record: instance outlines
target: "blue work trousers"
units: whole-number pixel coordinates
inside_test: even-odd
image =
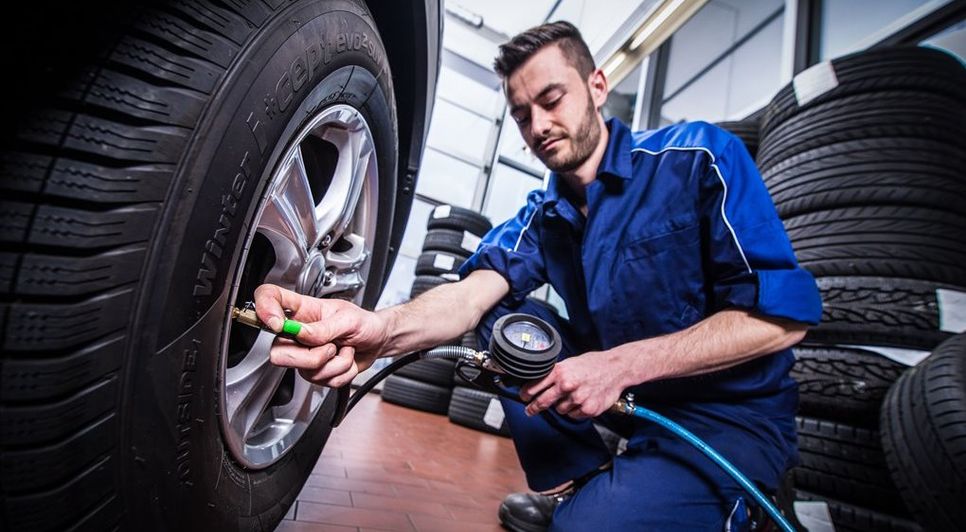
[[[594,420],[628,438],[627,450],[618,456],[612,456],[590,420],[575,421],[551,410],[532,417],[526,416],[522,403],[501,399],[515,447],[530,488],[536,491],[545,491],[585,475],[613,460],[612,468],[594,476],[556,509],[551,531],[623,531],[644,530],[667,531],[725,530],[725,524],[739,506],[738,498],[750,499],[735,481],[703,454],[665,429],[644,420],[611,414],[603,415]],[[797,459],[793,430],[788,434],[788,419],[774,424],[756,412],[753,400],[735,403],[706,403],[642,404],[683,425],[716,449],[767,492],[774,492],[786,468]],[[488,345],[495,320],[512,311],[538,316],[557,328],[563,340],[561,359],[586,352],[579,339],[574,337],[568,322],[560,317],[550,307],[528,300],[513,309],[504,304],[494,307],[476,329],[482,345]],[[797,402],[797,395],[791,393],[787,400]]]

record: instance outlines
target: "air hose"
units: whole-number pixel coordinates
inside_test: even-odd
[[[441,346],[427,351],[411,353],[398,358],[365,382],[350,396],[348,386],[339,387],[334,416],[330,425],[335,428],[367,392],[372,390],[376,385],[401,367],[420,360],[435,360],[446,359],[458,361],[455,370],[463,379],[480,388],[514,400],[522,402],[518,394],[507,388],[507,384],[520,384],[543,377],[551,371],[561,348],[560,334],[542,319],[523,314],[510,314],[500,318],[494,325],[489,351],[479,351],[461,346]],[[719,466],[743,488],[765,511],[782,531],[791,532],[797,531],[766,496],[730,462],[714,449],[681,425],[651,410],[634,404],[629,394],[611,407],[611,412],[634,416],[654,422],[675,434],[696,448]],[[248,325],[268,330],[257,318],[252,308],[238,309],[232,308],[232,318]],[[282,334],[293,339],[298,333],[298,329],[285,329]]]
[[[672,432],[696,448],[713,461],[730,476],[761,506],[780,529],[786,532],[796,532],[795,528],[791,525],[774,504],[744,475],[732,464],[713,448],[681,425],[655,412],[622,399],[611,410],[617,412],[642,418],[655,423]]]
[[[337,427],[348,413],[359,401],[364,395],[373,389],[376,385],[401,367],[420,360],[438,360],[442,359],[457,360],[474,360],[478,355],[478,351],[462,346],[440,346],[427,351],[411,353],[398,358],[360,385],[352,396],[348,396],[349,387],[343,387],[338,390],[340,397],[337,403],[335,415],[331,423],[331,427]]]

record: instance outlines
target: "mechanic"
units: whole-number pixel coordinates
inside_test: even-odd
[[[795,360],[790,349],[820,317],[821,302],[813,276],[798,266],[787,236],[752,159],[738,138],[708,123],[694,122],[634,133],[617,119],[605,121],[601,113],[609,85],[574,25],[558,21],[526,30],[502,46],[494,68],[503,80],[510,111],[527,145],[552,172],[546,191],[533,191],[516,217],[492,229],[460,271],[461,281],[432,289],[411,302],[372,313],[344,301],[315,299],[265,284],[256,291],[256,313],[277,331],[287,308],[305,325],[298,339],[312,348],[293,344],[277,345],[271,351],[272,363],[298,368],[305,378],[330,387],[344,386],[377,357],[398,355],[438,345],[475,327],[485,345],[495,319],[509,312],[527,312],[547,320],[561,332],[565,349],[551,374],[521,390],[528,405],[503,400],[509,427],[530,488],[555,494],[511,494],[500,507],[500,519],[513,530],[725,530],[743,492],[717,465],[660,427],[634,418],[617,418],[604,412],[626,391],[633,392],[638,402],[678,422],[713,446],[767,492],[775,493],[783,473],[797,462],[795,419],[797,389],[788,372]],[[567,321],[525,296],[548,282],[565,301]],[[613,457],[594,427],[593,420],[627,437],[626,451]]]

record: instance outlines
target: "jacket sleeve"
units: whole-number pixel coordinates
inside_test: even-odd
[[[819,292],[813,276],[798,264],[790,242],[756,166],[741,141],[729,134],[730,140],[712,157],[702,183],[701,205],[702,221],[708,236],[703,253],[709,267],[713,300],[711,306],[715,311],[734,307],[752,310],[759,314],[813,324],[820,322],[822,306]]]
[[[459,269],[460,278],[464,278],[473,271],[480,269],[492,270],[502,275],[510,285],[510,292],[507,298],[513,303],[521,303],[529,293],[546,283],[545,266],[539,240],[539,232],[533,221],[539,215],[539,208],[543,201],[543,191],[535,190],[528,195],[526,207],[521,208],[515,217],[493,228],[484,236],[475,253]]]

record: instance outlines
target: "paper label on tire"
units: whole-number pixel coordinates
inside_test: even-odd
[[[434,219],[446,218],[450,216],[451,212],[451,206],[447,205],[440,205],[434,209],[433,214]]]
[[[910,367],[916,365],[930,355],[930,352],[926,351],[911,349],[880,346],[875,346],[848,344],[841,344],[840,347],[851,348],[872,352],[896,362]]]
[[[464,249],[470,252],[475,252],[481,242],[481,238],[467,231],[464,231],[461,246]]]
[[[796,100],[799,106],[804,105],[825,93],[835,88],[839,84],[832,64],[829,60],[817,64],[801,72],[793,78],[793,87]]]
[[[962,292],[946,289],[937,289],[936,293],[939,317],[939,328],[943,331],[958,334],[966,331],[966,292]]]
[[[501,403],[497,398],[491,398],[483,418],[485,424],[498,430],[504,422],[505,416]]]
[[[834,532],[835,530],[828,506],[825,501],[795,501],[793,504],[793,509],[797,518],[804,528],[810,532]]]
[[[434,259],[433,264],[435,268],[448,271],[452,270],[455,263],[455,257],[449,255],[437,254]]]

